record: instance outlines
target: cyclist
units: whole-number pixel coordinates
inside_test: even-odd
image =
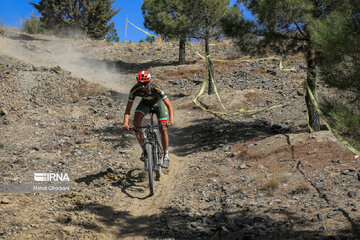
[[[161,129],[161,136],[162,144],[164,151],[163,167],[168,169],[170,162],[169,155],[168,153],[169,139],[167,131],[167,126],[173,125],[174,121],[174,112],[172,104],[162,88],[159,84],[154,82],[150,82],[151,78],[151,74],[146,71],[140,71],[137,76],[137,84],[134,85],[130,91],[130,92],[124,116],[123,130],[130,130],[129,124],[130,114],[133,103],[135,97],[140,97],[142,98],[135,111],[133,123],[135,127],[141,126],[142,121],[149,112],[151,107],[155,107],[156,114],[159,124],[164,126]],[[141,132],[136,132],[136,137],[143,151],[142,155],[140,159],[144,160],[145,155],[143,147],[143,142]],[[168,114],[165,108],[166,105],[168,112]]]

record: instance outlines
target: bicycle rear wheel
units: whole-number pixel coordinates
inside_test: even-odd
[[[147,153],[148,169],[148,175],[149,181],[150,195],[153,195],[155,192],[154,174],[153,156],[152,145],[149,143],[145,145],[146,153]]]

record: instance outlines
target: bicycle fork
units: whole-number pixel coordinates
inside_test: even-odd
[[[155,158],[154,165],[154,169],[155,171],[159,170],[159,160],[157,156],[158,156],[158,150],[156,144],[153,144],[154,160]]]
[[[144,152],[143,155],[144,153],[144,167],[146,172],[148,169],[148,162],[149,160],[147,156],[147,151],[145,146],[150,142],[148,141],[147,136],[146,129],[142,129],[142,133],[143,145],[142,147]]]
[[[157,147],[157,140],[159,132],[157,131],[152,127],[151,129],[152,135],[153,133],[153,138],[151,142],[149,143],[152,145],[153,153],[154,153],[153,157],[154,161],[154,165],[153,167],[155,171],[158,171],[159,169],[159,165],[161,168],[161,159],[158,158],[158,154],[159,149]],[[153,112],[150,112],[151,126],[155,126],[154,125],[153,114]]]

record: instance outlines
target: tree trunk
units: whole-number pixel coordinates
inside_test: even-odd
[[[316,58],[315,60],[316,55],[315,51],[310,41],[309,41],[308,45],[307,60],[307,78],[306,80],[310,90],[315,98],[317,97],[316,94]],[[311,130],[316,131],[320,131],[320,118],[318,112],[317,112],[308,92],[307,88],[305,98],[308,114],[309,119],[309,124],[311,128]]]
[[[179,59],[178,64],[181,65],[186,63],[185,55],[186,45],[186,35],[182,35],[180,38],[179,49]]]
[[[209,55],[210,55],[209,44],[209,38],[210,37],[206,36],[205,41],[205,50],[208,69],[208,76],[209,84],[208,91],[208,95],[215,94],[214,85],[212,81],[213,79],[215,82],[214,77],[212,63],[212,62]]]

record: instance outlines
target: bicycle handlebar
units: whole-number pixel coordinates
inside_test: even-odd
[[[136,127],[134,126],[129,128],[129,130],[133,131],[137,131],[139,129],[152,128],[150,127],[157,128],[163,128],[165,126],[169,127],[166,125],[160,124],[162,125],[155,125],[151,126],[153,125],[148,125]]]

